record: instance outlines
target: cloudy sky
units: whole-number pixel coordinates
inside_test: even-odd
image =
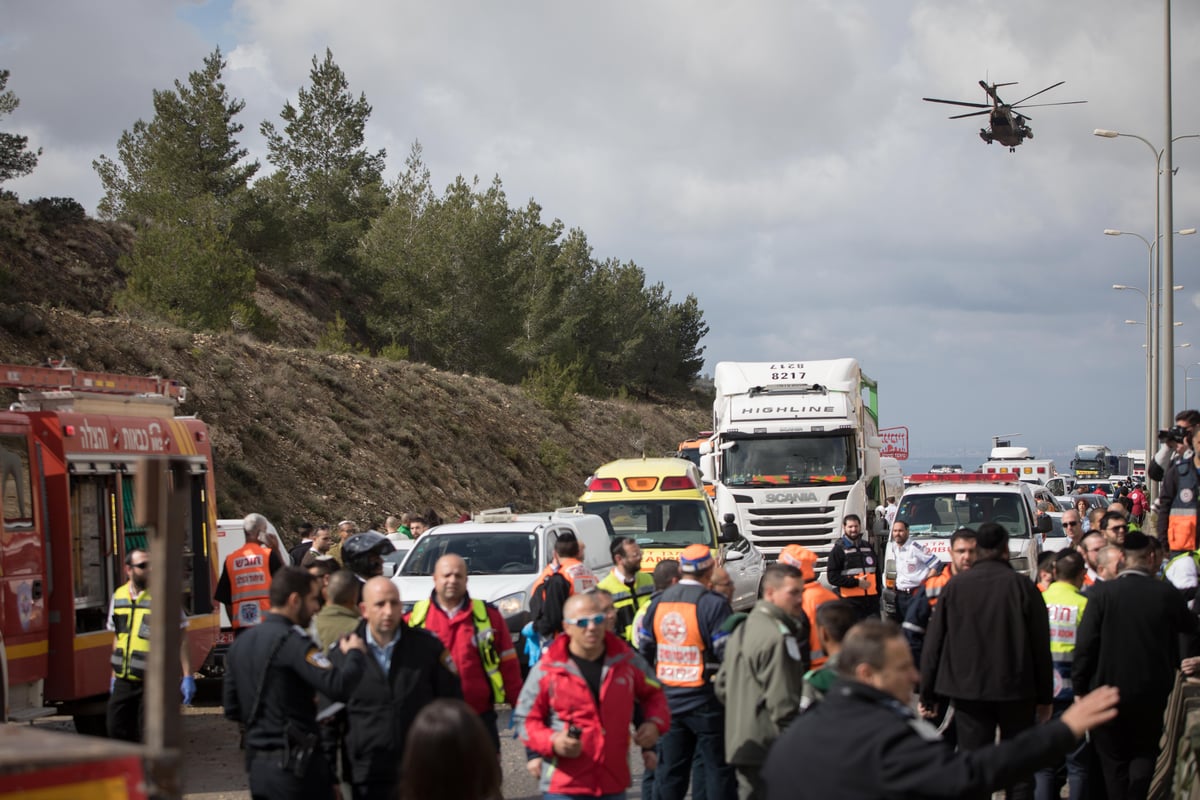
[[[598,257],[633,260],[677,297],[696,294],[709,324],[707,363],[856,357],[879,383],[882,424],[909,426],[913,460],[961,454],[966,462],[985,451],[993,434],[1022,433],[1014,442],[1058,458],[1082,441],[1137,448],[1144,432],[1145,302],[1139,294],[1112,290],[1114,282],[1147,286],[1147,246],[1133,237],[1105,237],[1107,227],[1154,237],[1154,156],[1138,140],[1094,138],[1095,127],[1139,134],[1161,148],[1165,137],[1163,3],[1119,0],[796,0],[728,2],[328,2],[324,0],[134,0],[39,2],[6,2],[0,57],[22,106],[0,124],[45,150],[35,173],[5,185],[25,198],[72,195],[92,211],[102,191],[90,163],[138,119],[152,117],[151,91],[187,77],[218,44],[229,58],[225,79],[232,95],[245,100],[243,144],[269,169],[258,127],[307,84],[311,58],[329,47],[351,83],[374,107],[367,144],[388,151],[388,178],[396,177],[413,142],[419,140],[437,187],[463,176],[500,177],[512,206],[536,198],[546,215],[585,230]],[[1066,84],[1034,101],[1088,100],[1087,104],[1030,110],[1035,137],[1013,153],[979,139],[980,119],[946,120],[956,109],[922,102],[922,96],[981,102],[980,80],[1020,83],[1001,92],[1011,102],[1061,80]],[[1200,50],[1200,8],[1174,3],[1174,136],[1200,133]],[[1177,343],[1176,400],[1183,407],[1184,366],[1200,361],[1200,236],[1175,238]],[[1175,146],[1175,229],[1200,225],[1200,138]],[[1200,383],[1192,382],[1189,405],[1200,405]]]

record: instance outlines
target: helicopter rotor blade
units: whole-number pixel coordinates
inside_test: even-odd
[[[996,92],[997,86],[1011,85],[1013,84],[1002,84],[990,85],[980,79],[979,84],[990,98],[997,104],[1004,104]]]
[[[967,113],[959,115],[953,116],[948,117],[948,119],[958,119],[970,117],[983,115],[991,113],[990,107],[986,109],[981,111]]]
[[[1066,81],[1059,81],[1059,82],[1026,97],[1012,104],[1014,106],[1018,105],[1034,97],[1064,84]]]
[[[976,103],[963,101],[953,101],[941,99],[929,98],[921,98],[926,101],[931,102],[970,107],[990,109],[993,105],[989,104]]]
[[[1012,108],[1045,107],[1052,106],[1074,104],[1083,104],[1089,101],[1065,101],[1063,102],[1048,103],[1036,104],[1032,104],[1020,106],[1016,105],[1012,106]]]

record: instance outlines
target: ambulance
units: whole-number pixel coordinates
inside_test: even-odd
[[[722,535],[698,468],[688,460],[677,458],[636,458],[617,460],[601,466],[586,480],[584,494],[578,499],[583,512],[597,515],[605,522],[610,538],[633,537],[643,551],[642,571],[652,571],[658,562],[665,559],[678,559],[684,547],[699,543],[708,545],[730,573],[735,587],[734,608],[747,608],[755,602],[764,564],[762,555],[753,545],[731,528],[726,535]]]

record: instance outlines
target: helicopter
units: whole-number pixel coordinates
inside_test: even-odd
[[[1013,152],[1024,140],[1033,138],[1033,130],[1026,124],[1031,118],[1015,109],[1022,108],[1086,103],[1088,101],[1071,101],[1025,105],[1026,101],[1066,83],[1061,81],[1026,97],[1015,103],[1005,103],[996,92],[999,87],[1017,85],[1017,82],[989,84],[982,80],[978,83],[992,101],[988,103],[977,103],[939,99],[926,97],[924,101],[984,109],[983,110],[952,116],[948,119],[957,119],[987,114],[990,115],[988,127],[980,129],[980,138],[988,144],[997,141],[1009,147],[1009,151]]]

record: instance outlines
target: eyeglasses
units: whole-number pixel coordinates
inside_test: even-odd
[[[598,627],[603,625],[606,619],[605,614],[597,614],[595,615],[577,618],[564,618],[564,622],[577,627],[584,628],[594,625]]]
[[[1110,526],[1107,530],[1115,532],[1128,532],[1128,525],[1113,525],[1115,526]]]
[[[142,563],[130,564],[131,568],[136,569],[145,569],[149,567],[150,562],[140,562]]]
[[[1062,523],[1064,527],[1068,527],[1079,526],[1081,523],[1078,521],[1065,521]]]

